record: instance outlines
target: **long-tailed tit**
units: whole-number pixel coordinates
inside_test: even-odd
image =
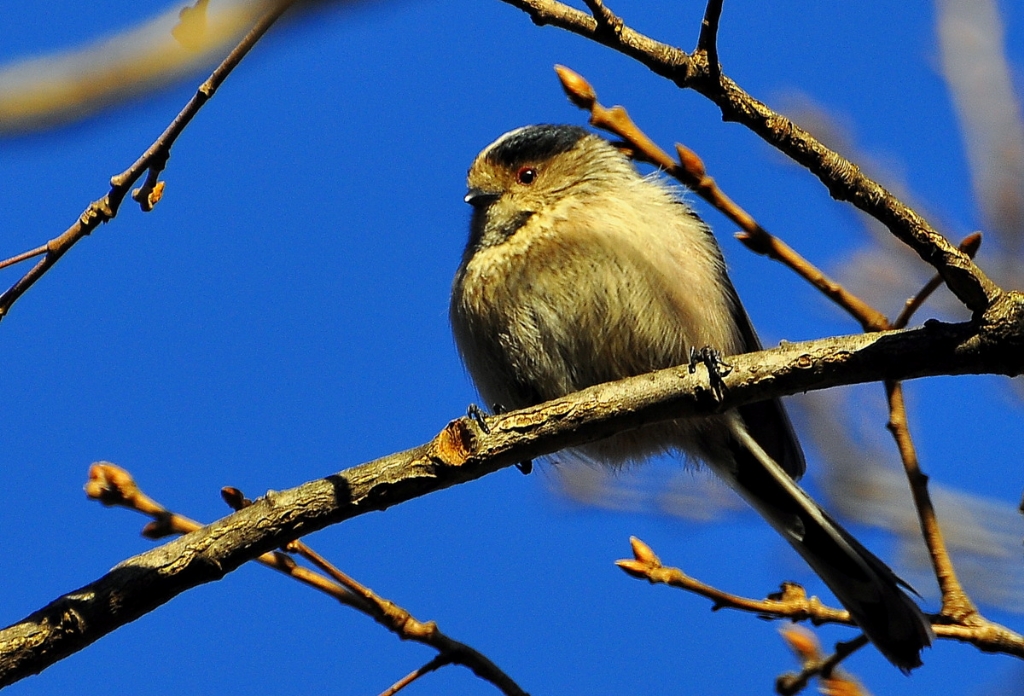
[[[694,348],[710,347],[727,355],[760,350],[759,342],[726,272],[721,252],[708,227],[659,177],[640,175],[628,158],[607,141],[578,127],[542,125],[512,130],[482,151],[469,169],[467,201],[473,208],[469,239],[453,285],[450,313],[455,338],[465,364],[486,402],[510,409],[536,404],[600,383],[687,363]],[[610,465],[641,461],[660,452],[680,452],[707,463],[757,510],[792,545],[835,594],[867,636],[889,660],[904,671],[920,665],[920,651],[933,637],[930,625],[892,570],[827,515],[795,482],[805,471],[804,457],[780,400],[746,405],[724,414],[652,424],[579,448],[585,457]]]

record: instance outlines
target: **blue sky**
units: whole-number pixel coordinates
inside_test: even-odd
[[[90,462],[106,459],[130,469],[147,492],[174,510],[207,521],[226,514],[217,490],[232,484],[254,497],[424,442],[477,398],[452,346],[447,320],[448,291],[465,239],[464,175],[474,155],[501,133],[526,123],[586,121],[565,99],[551,69],[560,62],[586,75],[605,104],[621,103],[663,147],[682,140],[703,156],[711,173],[733,198],[816,263],[834,272],[871,243],[857,215],[830,200],[824,188],[694,93],[682,92],[627,58],[553,28],[536,28],[523,13],[494,0],[406,1],[320,8],[274,29],[191,124],[172,153],[164,199],[150,215],[125,205],[120,216],[74,248],[0,323],[3,510],[0,515],[0,572],[5,626],[152,545],[137,535],[143,518],[86,501],[81,489]],[[628,579],[611,562],[628,555],[630,534],[648,541],[664,560],[724,589],[760,597],[788,578],[827,591],[755,515],[733,515],[716,526],[580,506],[554,494],[555,476],[543,464],[533,477],[512,470],[317,533],[308,542],[376,591],[488,655],[531,693],[769,693],[776,674],[796,667],[772,624],[734,612],[710,613],[707,600]],[[957,239],[983,224],[968,183],[966,154],[939,66],[932,4],[921,2],[859,3],[842,8],[736,0],[726,4],[720,47],[726,73],[769,104],[796,104],[804,96],[843,122],[856,143]],[[368,619],[255,565],[185,595],[9,691],[20,696],[56,693],[376,693],[432,657],[432,650],[400,642]],[[62,129],[0,140],[0,209],[6,211],[0,258],[31,248],[63,231],[164,128],[204,75]],[[937,483],[1014,506],[1020,499],[1021,404],[1003,379],[930,379],[907,388],[922,463]],[[743,249],[722,216],[698,206],[718,232],[733,278],[766,344],[857,331],[857,327],[784,269]],[[165,9],[114,0],[55,2],[4,7],[0,62],[65,49],[125,29]],[[925,654],[925,666],[907,679],[868,649],[848,661],[874,694],[990,694],[1022,677],[1016,661],[943,642]],[[620,3],[615,7],[634,27],[689,50],[704,8],[693,2]],[[410,687],[408,694],[496,694],[466,670],[451,666]],[[1009,52],[1019,88],[1024,55],[1024,12],[1004,2]],[[890,536],[854,525],[867,544],[889,558]],[[1022,616],[983,607],[992,619],[1024,629]],[[853,637],[851,630],[823,629],[828,641]],[[884,311],[894,314],[905,297],[893,296]],[[828,468],[826,459],[811,455],[811,470]],[[881,401],[881,387],[861,397]]]

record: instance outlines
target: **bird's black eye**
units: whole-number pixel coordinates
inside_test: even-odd
[[[523,185],[531,185],[536,180],[537,172],[535,168],[527,166],[524,166],[519,168],[516,174],[516,180]]]

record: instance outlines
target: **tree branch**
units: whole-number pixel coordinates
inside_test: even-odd
[[[708,0],[696,47],[694,53],[704,53],[711,79],[718,80],[722,77],[718,51],[718,33],[724,0]]]
[[[265,552],[255,560],[319,591],[367,615],[404,640],[411,640],[434,648],[439,653],[429,664],[435,665],[429,671],[448,664],[458,664],[469,668],[479,677],[493,684],[508,696],[526,696],[525,692],[493,662],[477,650],[444,634],[433,621],[421,622],[405,609],[375,593],[343,572],[299,539],[283,547],[287,552],[304,558],[322,570],[321,574],[298,565],[291,557],[280,551]],[[107,506],[125,507],[154,519],[143,528],[143,536],[153,539],[176,534],[186,534],[201,529],[203,525],[167,509],[145,494],[128,471],[113,464],[103,462],[91,465],[85,489],[87,496]],[[221,490],[222,497],[231,508],[240,511],[253,503],[236,488],[226,487]]]
[[[616,560],[616,565],[629,575],[639,579],[644,579],[653,584],[664,584],[705,597],[713,602],[712,611],[728,608],[757,614],[763,618],[799,621],[809,620],[816,625],[831,623],[853,625],[848,611],[827,606],[816,597],[808,597],[804,589],[795,583],[784,582],[779,591],[762,600],[746,598],[719,589],[693,578],[678,568],[664,566],[654,552],[644,542],[632,536],[630,541],[634,559]]]
[[[816,625],[830,623],[857,627],[847,611],[827,606],[816,597],[808,598],[803,588],[793,583],[783,583],[780,593],[774,593],[764,600],[751,599],[729,593],[696,580],[677,568],[664,566],[652,550],[636,538],[630,538],[634,559],[616,561],[617,565],[633,577],[644,579],[653,584],[664,584],[708,598],[714,602],[712,611],[726,608],[753,613],[764,619],[782,619],[794,621],[810,621]],[[956,619],[941,616],[932,618],[932,627],[937,637],[971,643],[983,651],[1006,654],[1024,659],[1024,636],[998,624],[979,617],[972,617],[968,623],[948,623]]]
[[[278,19],[297,0],[279,0],[252,28],[231,52],[200,86],[187,104],[149,148],[127,169],[110,179],[110,189],[106,195],[90,204],[75,223],[64,232],[41,247],[0,262],[0,268],[45,253],[39,261],[7,290],[0,295],[0,319],[6,316],[13,304],[73,246],[100,226],[116,217],[124,198],[132,187],[144,173],[148,174],[143,186],[132,192],[132,196],[146,213],[159,201],[164,185],[157,180],[167,162],[176,139],[232,71]]]
[[[942,374],[992,373],[1014,375],[1024,372],[1024,297],[1007,292],[999,313],[990,313],[977,329],[971,325],[932,323],[916,330],[873,333],[784,345],[776,349],[727,358],[732,371],[723,377],[724,399],[715,401],[705,368],[692,373],[686,365],[591,388],[557,400],[486,419],[489,434],[468,418],[453,421],[431,442],[280,493],[271,493],[244,509],[191,534],[124,561],[99,580],[61,598],[0,632],[0,687],[40,671],[159,606],[186,590],[219,579],[244,563],[304,535],[350,518],[481,477],[507,466],[659,420],[702,415],[777,396],[847,384]]]
[[[556,65],[555,70],[571,102],[590,114],[589,123],[593,126],[611,133],[622,139],[634,159],[655,165],[690,189],[738,225],[742,231],[735,236],[750,250],[781,263],[793,271],[858,320],[864,329],[872,331],[893,328],[885,316],[825,274],[783,241],[766,230],[746,211],[725,194],[712,177],[708,175],[704,163],[696,152],[681,144],[675,144],[678,160],[674,160],[636,125],[622,106],[604,107],[597,99],[596,92],[584,77],[564,66]]]
[[[928,478],[921,470],[915,447],[909,431],[901,381],[887,380],[885,384],[890,413],[887,428],[893,436],[906,472],[923,536],[940,590],[942,604],[940,614],[961,623],[967,624],[981,621],[977,608],[964,590],[956,574],[941,531],[935,509],[928,491]]]
[[[380,694],[380,696],[393,696],[400,691],[420,678],[452,662],[451,657],[442,653],[437,655],[431,660],[404,677]]]
[[[793,696],[806,688],[811,678],[816,677],[820,679],[820,693],[834,696],[869,696],[858,682],[838,669],[839,663],[868,643],[867,637],[863,634],[847,642],[837,644],[834,653],[827,656],[822,653],[821,646],[812,632],[805,628],[794,625],[781,630],[784,639],[801,661],[803,669],[797,674],[789,673],[781,675],[776,679],[775,690],[781,696]]]
[[[535,24],[556,26],[607,46],[635,59],[657,74],[673,80],[679,87],[693,89],[719,106],[724,120],[738,122],[815,175],[836,199],[849,202],[881,222],[899,239],[909,246],[925,261],[935,267],[955,295],[976,314],[983,312],[997,300],[1002,292],[967,256],[934,229],[921,217],[878,183],[866,176],[858,167],[824,145],[809,133],[751,96],[725,75],[717,79],[710,67],[707,54],[700,52],[691,55],[680,49],[650,38],[626,26],[615,32],[604,31],[593,17],[554,0],[502,0],[528,13]]]

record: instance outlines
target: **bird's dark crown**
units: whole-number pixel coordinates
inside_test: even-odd
[[[496,165],[513,168],[523,164],[541,162],[573,149],[578,142],[588,135],[588,131],[577,126],[559,125],[536,125],[526,127],[514,132],[494,145],[486,154],[486,159]]]

